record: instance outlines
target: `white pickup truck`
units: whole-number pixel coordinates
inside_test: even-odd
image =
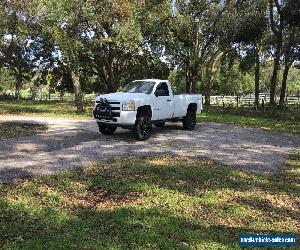
[[[202,112],[202,95],[188,94],[174,95],[168,80],[146,79],[147,80],[137,80],[130,83],[123,88],[120,92],[108,94],[100,95],[96,97],[95,107],[93,111],[93,115],[97,122],[100,132],[105,135],[113,135],[118,127],[133,129],[138,140],[146,140],[150,137],[152,130],[152,124],[158,127],[163,127],[166,121],[182,121],[184,130],[194,130],[196,123],[196,115]]]

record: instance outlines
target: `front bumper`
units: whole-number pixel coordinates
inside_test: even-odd
[[[93,112],[94,117],[97,121],[98,123],[109,124],[107,125],[126,126],[131,126],[135,124],[137,112],[135,111],[120,111],[120,113],[119,117],[101,117],[97,116],[97,110],[94,109]]]

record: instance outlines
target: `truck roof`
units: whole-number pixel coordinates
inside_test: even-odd
[[[158,82],[163,81],[168,82],[168,80],[156,79],[142,79],[138,80],[134,80],[133,82],[138,81],[153,81]]]

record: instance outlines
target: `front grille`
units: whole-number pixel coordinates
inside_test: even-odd
[[[120,105],[120,102],[112,101],[108,101],[109,104]],[[100,101],[96,101],[97,104],[101,102]]]
[[[117,120],[112,118],[120,117],[121,103],[116,101],[109,101],[109,100],[105,103],[101,103],[100,101],[96,101],[96,106],[93,112],[94,116],[94,118],[99,120],[103,119],[108,120],[115,120],[113,121]]]

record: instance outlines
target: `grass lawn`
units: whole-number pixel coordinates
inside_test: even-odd
[[[27,136],[42,132],[46,130],[47,126],[41,124],[37,124],[22,122],[0,122],[0,140],[10,138],[22,136]]]
[[[223,123],[234,124],[246,127],[253,127],[260,128],[266,130],[283,133],[287,133],[300,134],[300,120],[289,120],[269,118],[257,116],[239,115],[228,114],[215,110],[210,110],[208,111],[204,111],[198,118],[198,122],[205,121]]]
[[[52,102],[45,101],[37,102],[39,101],[32,102],[34,101],[24,101],[26,100],[18,101],[6,101],[0,100],[0,115],[10,114],[17,115],[43,116],[50,117],[76,118],[77,119],[92,119],[92,108],[93,104],[91,103],[86,104],[86,109],[85,114],[76,114],[76,108],[73,103],[66,102],[50,101]]]
[[[291,157],[283,170],[275,176],[265,176],[244,172],[237,169],[226,167],[211,161],[190,158],[170,157],[158,157],[134,159],[128,158],[90,166],[84,170],[64,173],[57,175],[40,177],[0,187],[0,247],[7,249],[120,249],[239,249],[239,235],[246,233],[289,233],[300,234],[300,154]]]
[[[82,119],[92,119],[92,113],[93,103],[86,103],[86,110],[85,114],[80,115],[76,114],[76,110],[75,106],[71,103],[63,102],[42,102],[22,101],[18,102],[14,101],[0,101],[0,114],[11,114],[37,116],[58,117]],[[279,132],[284,133],[289,133],[300,134],[300,124],[299,120],[292,120],[268,118],[256,116],[225,114],[217,110],[208,110],[210,111],[205,111],[198,117],[198,121],[209,121],[225,123],[235,124],[243,126],[255,127],[260,128],[267,130]]]

